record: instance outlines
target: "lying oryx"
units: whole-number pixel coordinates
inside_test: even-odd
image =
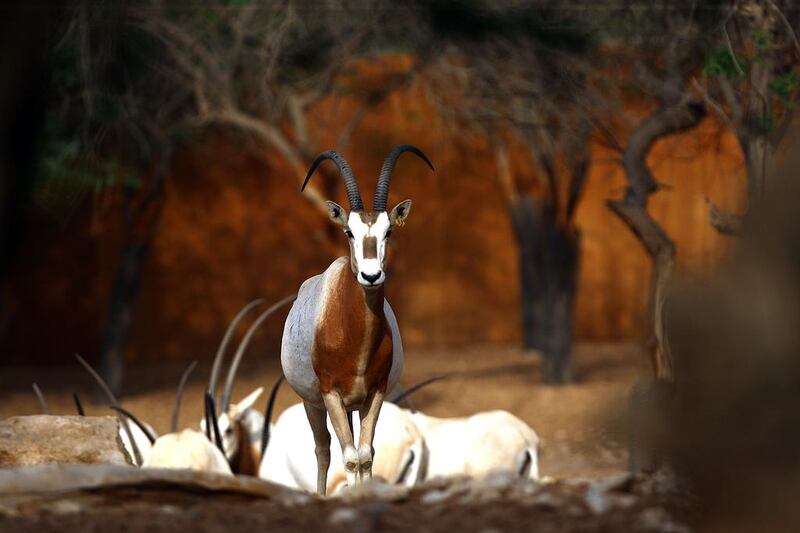
[[[270,438],[261,463],[258,477],[294,488],[310,491],[317,491],[317,468],[313,461],[314,443],[303,404],[299,403],[285,409],[270,432]],[[375,431],[373,474],[390,482],[411,486],[422,480],[427,454],[424,439],[408,414],[394,404],[384,401]],[[327,494],[333,494],[347,483],[347,473],[342,462],[338,442],[334,439],[332,443],[332,459],[328,473],[326,490]],[[330,431],[331,423],[328,418],[327,422]]]
[[[213,444],[207,435],[192,429],[177,430],[180,405],[186,382],[189,374],[197,363],[193,362],[184,373],[179,383],[172,415],[170,432],[159,437],[147,431],[138,418],[119,406],[111,407],[129,419],[144,433],[148,436],[150,446],[148,455],[141,465],[144,468],[162,468],[187,469],[225,474],[233,474],[226,458],[221,450],[221,439],[219,439],[219,429],[216,423],[213,399],[206,395],[205,412],[214,428],[214,433],[217,438],[217,445]]]
[[[482,477],[493,471],[502,470],[514,472],[525,478],[538,479],[538,454],[539,440],[534,430],[519,418],[506,411],[498,410],[478,413],[469,417],[441,418],[426,415],[412,408],[407,412],[424,436],[429,451],[425,479],[441,476],[466,475],[473,477]],[[408,405],[409,395],[422,387],[449,376],[440,375],[417,384],[395,398],[397,402],[404,400]]]
[[[191,429],[185,429],[180,432],[172,432],[158,438],[154,443],[148,459],[143,466],[153,468],[166,468],[187,469],[224,474],[233,474],[228,460],[223,453],[222,444],[216,418],[213,400],[210,396],[206,394],[205,412],[213,431],[209,431],[215,436],[216,446],[211,440],[207,434]]]
[[[495,410],[460,418],[439,418],[425,415],[419,412],[408,413],[424,437],[429,450],[425,479],[441,476],[465,475],[480,478],[496,470],[512,471],[525,478],[538,479],[538,452],[539,440],[534,430],[521,420],[507,411]]]
[[[224,385],[218,415],[218,421],[224,451],[234,473],[256,476],[261,458],[261,444],[264,418],[253,406],[264,390],[261,386],[237,403],[231,403],[231,395],[237,370],[255,332],[262,323],[278,309],[294,300],[295,296],[291,295],[281,300],[264,311],[253,322],[244,335],[230,364]],[[207,392],[214,398],[220,371],[227,347],[238,325],[248,312],[264,301],[259,298],[245,306],[234,318],[225,333],[215,356],[207,388]],[[205,418],[200,423],[201,431],[207,432]]]

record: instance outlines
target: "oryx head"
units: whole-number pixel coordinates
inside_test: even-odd
[[[215,407],[219,405],[219,411],[215,413],[225,455],[229,459],[234,459],[241,451],[239,441],[243,437],[257,445],[261,432],[263,421],[261,414],[252,407],[264,390],[261,386],[237,403],[232,403],[231,398],[236,374],[245,353],[256,331],[262,323],[281,307],[294,301],[297,296],[293,294],[280,300],[261,313],[251,324],[244,335],[231,361],[225,381],[220,403],[216,403],[216,391],[225,352],[240,323],[251,310],[262,303],[262,299],[254,300],[241,309],[228,326],[215,356],[206,392],[212,397]],[[201,422],[201,431],[207,432],[205,418]]]
[[[348,238],[351,268],[358,282],[366,288],[376,288],[381,286],[386,278],[384,268],[387,242],[395,226],[402,226],[410,211],[412,200],[405,200],[396,205],[391,211],[387,212],[386,208],[390,182],[396,161],[403,152],[412,152],[425,161],[433,171],[433,166],[428,159],[418,148],[408,144],[396,146],[384,160],[377,183],[374,203],[372,211],[365,210],[355,178],[349,164],[341,155],[331,150],[322,153],[313,161],[302,187],[302,191],[320,163],[327,159],[332,160],[337,166],[344,180],[350,207],[349,211],[331,200],[326,202],[330,219],[341,227]]]

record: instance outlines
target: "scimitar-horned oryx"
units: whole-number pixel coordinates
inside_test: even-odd
[[[391,177],[398,157],[405,152],[410,152],[423,159],[432,170],[434,166],[419,149],[410,145],[401,145],[394,148],[385,159],[378,178],[372,212],[365,210],[354,174],[346,160],[334,150],[323,152],[313,162],[302,186],[303,190],[319,164],[328,158],[334,162],[343,177],[350,207],[349,211],[331,201],[326,202],[330,220],[340,226],[348,239],[351,256],[338,258],[322,273],[307,280],[302,284],[285,324],[281,350],[281,363],[286,380],[301,398],[314,436],[317,465],[317,491],[324,496],[330,457],[330,434],[325,423],[328,414],[341,447],[348,485],[372,476],[374,430],[385,393],[399,380],[403,362],[403,351],[396,318],[384,295],[386,245],[394,227],[403,225],[411,207],[411,200],[404,200],[387,213],[386,208]],[[351,412],[359,409],[360,429],[358,448],[354,445]]]

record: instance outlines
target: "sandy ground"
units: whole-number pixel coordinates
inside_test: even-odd
[[[472,348],[456,351],[408,350],[403,381],[406,386],[437,374],[452,373],[452,377],[418,391],[413,397],[416,408],[437,416],[459,416],[490,409],[506,409],[523,419],[535,429],[542,440],[540,473],[557,479],[596,478],[622,471],[626,468],[625,423],[628,391],[633,383],[648,372],[647,356],[633,344],[582,344],[575,349],[575,361],[578,380],[576,384],[560,387],[543,386],[538,379],[538,357],[515,349],[489,348]],[[39,413],[40,409],[29,384],[35,380],[44,391],[52,414],[75,413],[71,395],[76,390],[84,399],[89,414],[106,413],[104,406],[88,404],[90,379],[76,363],[61,367],[35,368],[16,367],[3,369],[0,379],[3,400],[0,404],[0,417]],[[162,432],[168,429],[176,385],[183,370],[182,365],[148,363],[129,367],[122,404]],[[258,386],[271,387],[279,374],[279,363],[276,356],[260,360],[250,353],[243,363],[234,392],[234,401]],[[202,410],[202,394],[211,362],[205,359],[192,377],[182,406],[181,425],[197,426]],[[299,399],[288,387],[283,387],[277,399],[276,415]],[[267,401],[265,396],[258,402],[262,405]]]

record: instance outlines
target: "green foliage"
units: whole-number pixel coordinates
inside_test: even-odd
[[[771,131],[775,125],[776,119],[775,115],[772,113],[762,113],[757,116],[757,122],[756,127],[762,132],[767,133]]]
[[[119,183],[119,177],[122,172],[122,165],[116,157],[98,158],[94,156],[79,136],[70,131],[61,117],[51,111],[46,118],[44,140],[38,163],[38,169],[32,197],[34,205],[44,213],[63,223],[75,213],[87,195],[93,192],[100,192]]]
[[[747,67],[747,63],[744,58],[737,56],[735,57],[727,47],[719,47],[712,50],[706,59],[703,69],[703,73],[708,76],[720,76],[735,79],[739,79],[744,78]]]
[[[758,58],[771,49],[773,45],[773,39],[772,35],[768,30],[761,28],[754,30],[752,37],[752,41],[756,57]]]
[[[138,177],[146,160],[143,152],[149,148],[142,142],[141,125],[158,108],[147,101],[148,95],[139,92],[141,86],[146,88],[146,58],[157,51],[122,23],[121,6],[103,5],[90,12],[86,30],[91,37],[87,42],[91,43],[88,55],[81,40],[81,28],[77,26],[76,14],[68,10],[69,15],[47,56],[51,78],[50,91],[51,95],[40,152],[33,195],[34,206],[63,223],[83,204],[87,195],[121,185],[135,188],[140,186]],[[130,105],[131,99],[135,99],[140,116],[132,116],[126,105]]]
[[[798,90],[800,87],[800,76],[799,76],[792,72],[788,72],[771,80],[769,84],[769,90],[774,94],[784,99],[788,99],[796,95]]]

